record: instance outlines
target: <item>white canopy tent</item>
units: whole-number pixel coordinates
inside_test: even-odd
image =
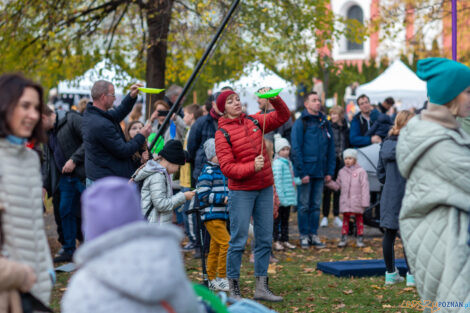
[[[396,60],[379,76],[371,82],[359,86],[356,91],[356,95],[366,94],[370,99],[372,103],[383,102],[386,97],[393,97],[399,105],[399,110],[408,109],[412,107],[417,108],[421,108],[427,99],[427,92],[426,83],[417,77],[417,75],[411,70],[400,60]]]
[[[291,111],[295,110],[296,100],[296,94],[295,96],[296,89],[295,85],[283,79],[267,68],[259,61],[248,66],[244,70],[244,74],[237,80],[233,82],[229,80],[219,83],[214,86],[214,92],[218,91],[225,86],[230,86],[239,94],[242,104],[247,106],[247,110],[248,114],[253,114],[259,111],[257,100],[255,93],[260,87],[272,87],[273,89],[284,88],[280,94],[280,95]]]
[[[116,94],[123,95],[123,87],[128,85],[137,81],[137,80],[133,78],[116,65],[112,64],[110,61],[105,59],[96,64],[95,67],[88,70],[84,74],[69,81],[63,81],[58,84],[58,94],[80,94],[89,95],[94,82],[98,80],[108,80],[114,84]]]

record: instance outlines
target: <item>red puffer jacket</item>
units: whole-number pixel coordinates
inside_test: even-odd
[[[235,119],[229,119],[222,116],[218,122],[218,127],[225,129],[229,135],[232,145],[231,147],[223,133],[219,129],[216,133],[215,138],[216,152],[223,174],[229,178],[228,187],[232,190],[260,190],[273,185],[273,177],[270,159],[267,154],[264,146],[263,150],[263,154],[265,161],[263,169],[255,173],[254,160],[261,152],[262,135],[263,121],[265,116],[265,133],[268,133],[276,129],[286,122],[290,117],[290,111],[282,99],[278,96],[269,100],[276,110],[265,115],[259,113],[250,116],[259,121],[259,127],[254,124],[254,122],[247,118],[245,114]]]

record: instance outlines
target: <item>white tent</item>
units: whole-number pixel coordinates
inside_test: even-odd
[[[63,81],[58,84],[58,94],[65,94],[84,95],[89,96],[94,82],[98,80],[107,80],[113,83],[116,95],[123,95],[123,87],[138,81],[130,76],[119,67],[117,65],[111,64],[109,60],[104,60],[98,63],[97,63],[95,67],[87,71],[81,76],[69,81]]]
[[[382,74],[372,81],[368,83],[359,86],[356,91],[356,95],[365,94],[370,97],[372,103],[383,102],[386,97],[393,97],[397,103],[401,103],[400,108],[401,110],[411,108],[409,107],[421,108],[427,99],[427,92],[426,83],[417,77],[415,73],[408,68],[402,61],[396,59]]]
[[[295,85],[283,79],[264,66],[262,63],[257,62],[248,66],[244,69],[244,74],[235,82],[229,80],[219,83],[214,86],[215,93],[225,86],[230,86],[239,94],[242,104],[247,106],[247,111],[250,115],[259,111],[257,100],[255,93],[259,88],[268,86],[274,89],[280,88],[284,88],[280,95],[286,103],[290,110],[295,110],[296,101],[296,97],[295,95],[296,89]]]

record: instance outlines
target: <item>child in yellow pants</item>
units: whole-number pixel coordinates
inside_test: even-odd
[[[203,213],[201,218],[211,237],[211,241],[209,253],[207,261],[207,272],[209,280],[209,288],[213,290],[229,291],[226,275],[226,260],[230,237],[226,225],[226,221],[228,218],[228,210],[227,206],[228,198],[228,193],[227,180],[221,171],[215,151],[215,142],[213,138],[207,140],[204,144],[205,153],[208,161],[205,165],[201,174],[198,178],[197,189],[200,206],[204,208]]]

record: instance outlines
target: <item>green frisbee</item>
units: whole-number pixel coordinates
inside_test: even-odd
[[[152,94],[158,94],[165,90],[166,89],[149,88],[140,87],[137,89],[145,93]]]
[[[273,98],[279,95],[279,94],[283,89],[284,88],[281,88],[277,89],[269,90],[269,91],[265,93],[261,93],[255,92],[255,95],[259,97],[260,98]]]

